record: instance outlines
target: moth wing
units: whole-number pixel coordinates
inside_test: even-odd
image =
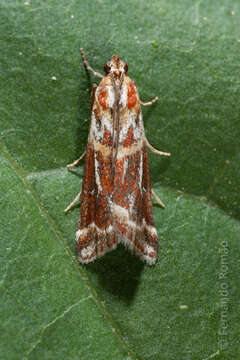
[[[138,151],[122,159],[123,164],[119,169],[119,182],[115,184],[113,211],[114,227],[118,235],[119,239],[124,245],[135,253],[143,260],[150,264],[154,264],[157,258],[158,246],[158,239],[153,217],[152,208],[151,187],[147,151],[145,145]],[[126,174],[123,179],[122,172],[120,169],[126,167]]]
[[[80,215],[78,225],[78,229],[76,233],[76,249],[78,254],[78,258],[81,263],[88,263],[103,255],[107,252],[116,248],[118,241],[113,228],[109,196],[113,186],[110,175],[112,168],[110,158],[105,156],[102,149],[106,148],[109,153],[109,148],[106,142],[109,141],[109,132],[106,128],[104,121],[107,115],[102,107],[106,107],[104,95],[104,78],[97,88],[94,89],[92,96],[92,101],[91,118],[85,164],[80,205]]]
[[[135,85],[128,76],[126,79],[126,94],[122,93],[122,99],[126,99],[126,105],[120,114],[120,120],[119,141],[118,154],[115,166],[114,195],[113,198],[113,210],[114,226],[120,240],[123,244],[134,252],[143,260],[150,264],[154,264],[157,258],[158,244],[157,232],[154,223],[152,211],[151,185],[148,158],[145,141],[145,136],[139,98]]]
[[[158,246],[157,233],[154,225],[152,211],[151,188],[148,161],[140,103],[136,87],[130,78],[126,76],[122,87],[120,105],[118,109],[119,127],[115,136],[113,130],[113,117],[114,91],[109,78],[105,77],[101,82],[94,93],[88,142],[81,198],[80,215],[76,237],[78,257],[81,263],[88,263],[103,255],[108,251],[113,250],[120,242],[137,254],[140,258],[150,264],[155,264]],[[117,155],[113,156],[113,148],[117,150]],[[117,133],[117,144],[115,137]]]

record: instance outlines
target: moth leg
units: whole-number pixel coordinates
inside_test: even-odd
[[[164,204],[157,195],[152,188],[151,192],[152,190],[152,194],[155,199],[159,205],[163,208],[165,208],[165,205]]]
[[[145,136],[145,141],[147,148],[150,148],[148,149],[152,151],[152,152],[157,154],[161,156],[171,156],[171,153],[165,152],[160,151],[154,148],[148,141],[146,137]]]
[[[76,160],[74,162],[67,165],[67,168],[70,168],[77,165],[84,157],[86,155],[86,151],[84,151],[84,153]],[[91,110],[93,105],[94,102],[95,94],[97,87],[97,85],[95,84],[92,85],[91,98]]]
[[[64,211],[66,213],[80,200],[81,192],[79,192],[75,198],[67,207]]]
[[[156,96],[156,97],[152,99],[153,100],[146,102],[142,102],[140,99],[140,104],[143,106],[149,106],[153,104],[158,100],[158,96]]]
[[[67,165],[67,168],[70,168],[77,165],[84,157],[86,155],[86,151],[84,151],[84,153],[76,160],[74,162]]]
[[[86,69],[87,70],[93,73],[94,75],[95,76],[99,78],[103,78],[104,76],[101,74],[93,70],[93,69],[88,63],[85,56],[84,49],[82,48],[80,48],[81,56],[82,56],[82,60]]]

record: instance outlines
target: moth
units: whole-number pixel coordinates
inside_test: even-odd
[[[80,214],[76,236],[76,249],[80,263],[87,263],[91,262],[117,247],[121,243],[150,265],[156,263],[158,248],[158,241],[157,232],[154,223],[152,209],[152,194],[163,208],[163,203],[151,189],[147,148],[159,155],[170,156],[170,153],[159,151],[151,146],[145,136],[141,109],[141,105],[145,106],[153,104],[158,98],[156,97],[151,101],[145,103],[141,101],[135,83],[127,76],[128,64],[120,59],[119,55],[113,55],[110,61],[106,62],[104,66],[105,76],[93,70],[87,61],[83,49],[81,49],[82,60],[87,71],[91,72],[97,77],[101,78],[99,85],[93,84],[91,99],[91,119],[87,147],[83,155],[68,167],[75,166],[84,156],[86,157],[82,187],[81,191],[65,211],[68,211],[80,198]]]

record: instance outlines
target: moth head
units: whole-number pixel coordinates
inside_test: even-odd
[[[120,78],[121,74],[123,73],[127,73],[128,69],[128,64],[120,59],[119,55],[112,55],[112,59],[111,60],[104,64],[104,70],[106,74],[112,73],[113,74],[115,78]]]

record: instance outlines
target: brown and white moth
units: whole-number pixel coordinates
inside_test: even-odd
[[[163,208],[164,206],[161,201],[151,189],[148,160],[147,148],[160,155],[170,156],[170,153],[164,153],[153,148],[146,139],[140,105],[151,105],[156,101],[157,97],[150,102],[144,103],[140,100],[135,83],[127,76],[128,66],[126,62],[122,61],[118,55],[113,55],[111,60],[104,65],[105,76],[93,70],[89,65],[85,57],[84,50],[81,49],[82,59],[86,69],[90,71],[96,76],[102,79],[99,85],[93,85],[92,94],[91,119],[87,148],[82,156],[68,167],[76,165],[85,155],[86,159],[83,179],[82,190],[66,210],[70,209],[76,201],[80,200],[80,214],[76,236],[76,249],[80,263],[89,263],[102,256],[107,252],[116,248],[120,242],[150,265],[154,264],[157,258],[158,244],[157,232],[154,223],[152,211],[152,194]]]

